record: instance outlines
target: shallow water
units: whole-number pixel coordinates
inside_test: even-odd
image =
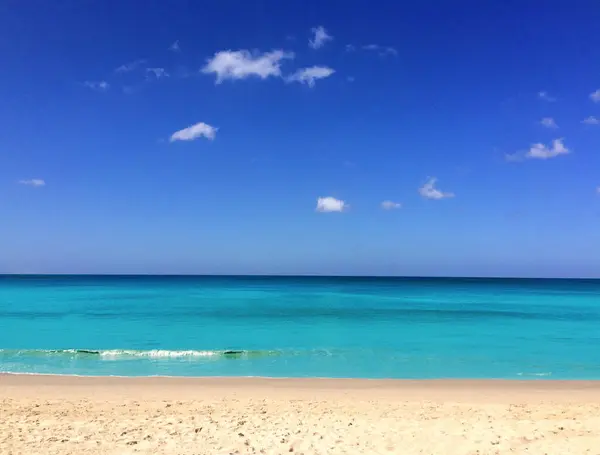
[[[432,279],[292,277],[200,277],[0,276],[0,372],[18,372],[89,375],[258,376],[289,377],[587,379],[600,379],[600,280]]]

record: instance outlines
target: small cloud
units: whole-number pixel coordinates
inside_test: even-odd
[[[517,151],[517,153],[509,154],[505,154],[505,160],[509,162],[518,162],[523,161],[524,157],[522,153],[518,153]]]
[[[596,125],[600,124],[600,120],[594,116],[590,116],[581,121],[583,122],[582,123],[589,125]]]
[[[170,136],[169,142],[182,141],[191,141],[201,137],[204,137],[209,140],[214,140],[216,136],[217,128],[214,127],[203,122],[199,122],[181,130],[177,131]]]
[[[558,126],[553,118],[547,117],[545,118],[543,118],[540,122],[541,125],[547,128],[558,128]]]
[[[141,65],[147,62],[143,59],[139,59],[134,61],[124,64],[120,66],[113,71],[116,73],[125,73],[130,72],[136,69]]]
[[[401,204],[390,200],[386,200],[381,203],[381,208],[385,210],[390,210],[399,209],[403,206]]]
[[[175,52],[179,52],[181,51],[179,43],[179,40],[175,40],[177,41],[173,42],[169,48],[169,50]]]
[[[97,91],[104,92],[108,90],[110,86],[106,81],[84,81],[83,85],[93,90]]]
[[[555,157],[560,155],[567,154],[571,151],[564,146],[563,139],[556,139],[552,141],[552,145],[553,146],[549,147],[544,144],[540,143],[536,143],[531,146],[529,150],[525,155],[526,158],[535,159],[547,159]]]
[[[159,79],[171,76],[166,71],[164,68],[146,68],[146,77],[148,77],[152,74],[154,78]]]
[[[30,179],[28,180],[21,180],[17,183],[24,185],[35,187],[41,187],[46,185],[45,181],[41,179]]]
[[[437,180],[435,177],[432,177],[418,190],[421,196],[425,198],[430,199],[438,200],[446,198],[451,198],[455,196],[454,193],[448,192],[443,192],[435,187]]]
[[[312,39],[309,39],[309,47],[314,49],[318,49],[324,46],[326,42],[330,41],[334,38],[327,33],[326,29],[322,26],[318,26],[311,29],[311,31],[314,35]]]
[[[596,191],[599,195],[600,193],[600,187],[599,185],[596,189]]]
[[[348,209],[349,205],[345,201],[337,199],[333,197],[318,197],[317,202],[316,211],[324,213],[329,212],[342,212]]]
[[[332,75],[336,71],[328,67],[312,66],[314,67],[300,69],[285,79],[288,82],[298,82],[307,84],[311,88],[315,86],[315,80],[320,79],[326,78]]]
[[[201,72],[205,74],[216,74],[216,84],[222,83],[225,79],[244,79],[251,76],[258,77],[263,80],[272,76],[277,77],[281,77],[281,64],[284,59],[294,59],[294,54],[290,52],[285,52],[282,50],[277,50],[261,54],[252,53],[248,50],[230,51],[219,51],[210,59],[208,59],[207,64],[202,68]]]
[[[353,82],[355,81],[355,77],[351,76],[349,76],[346,78],[348,82]]]
[[[529,150],[517,152],[513,154],[506,154],[505,157],[506,161],[513,162],[518,162],[523,161],[526,159],[549,159],[561,155],[570,153],[570,150],[565,146],[562,138],[552,140],[552,144],[550,147],[541,143],[535,143],[530,146]]]
[[[390,55],[393,56],[397,56],[398,53],[396,49],[392,47],[386,46],[382,46],[375,44],[369,44],[371,45],[366,45],[362,46],[363,51],[364,50],[377,52],[381,57]]]
[[[538,98],[544,101],[549,102],[555,102],[556,100],[556,98],[549,95],[548,92],[544,91],[540,91],[539,93],[538,91]]]
[[[366,45],[362,45],[357,48],[366,51],[378,53],[377,54],[382,57],[389,56],[397,56],[398,54],[397,50],[393,47],[389,46],[383,46],[375,44],[370,44]],[[345,47],[346,52],[353,52],[357,50],[356,46],[352,44],[347,44]]]
[[[593,92],[589,95],[591,100],[595,102],[600,102],[600,89],[597,90]]]

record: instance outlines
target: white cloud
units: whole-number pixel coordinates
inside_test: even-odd
[[[350,207],[345,201],[337,199],[333,197],[319,197],[317,200],[316,212],[342,212]]]
[[[309,47],[314,49],[318,49],[324,46],[327,41],[332,41],[333,37],[327,33],[326,29],[322,26],[318,26],[311,29],[311,31],[314,35],[312,39],[309,39]]]
[[[356,50],[356,47],[354,45],[350,44],[346,44],[345,49],[347,52],[351,52]]]
[[[315,80],[325,78],[330,76],[336,71],[328,67],[312,66],[314,67],[300,69],[286,78],[286,82],[298,82],[307,84],[311,88],[315,86]]]
[[[582,123],[589,125],[596,125],[600,124],[600,120],[596,117],[594,116],[590,116],[581,121],[583,122]]]
[[[571,151],[567,148],[566,148],[563,142],[563,139],[556,139],[552,141],[552,145],[553,146],[549,147],[544,144],[540,143],[534,143],[524,157],[534,159],[547,159],[555,157],[560,155],[567,154]]]
[[[35,187],[41,187],[46,185],[45,181],[41,179],[30,179],[28,180],[21,180],[17,183],[24,185]]]
[[[381,208],[385,210],[388,210],[399,209],[403,206],[401,204],[390,200],[386,200],[381,203]]]
[[[120,66],[114,70],[116,73],[125,73],[130,72],[136,69],[141,65],[147,62],[143,59],[139,59],[134,61],[124,64]]]
[[[164,77],[169,77],[169,73],[163,68],[146,68],[146,72],[147,76],[153,75],[156,79],[160,79]]]
[[[544,91],[540,91],[539,93],[538,91],[538,98],[544,101],[551,102],[555,102],[556,100],[556,98],[549,95],[548,92]]]
[[[181,141],[191,141],[201,137],[205,137],[205,138],[210,140],[214,140],[216,136],[217,128],[214,127],[203,122],[199,122],[181,130],[177,131],[171,135],[170,142]]]
[[[589,95],[591,100],[595,102],[600,102],[600,89],[597,90],[593,92]]]
[[[542,118],[542,120],[540,122],[541,125],[547,128],[558,128],[558,126],[553,118],[549,117],[544,117],[546,118]]]
[[[169,47],[169,51],[170,50],[174,52],[179,52],[181,51],[179,43],[179,40],[174,41],[176,42],[171,43],[173,44]]]
[[[418,190],[421,196],[428,199],[440,200],[441,199],[454,197],[454,193],[448,192],[443,192],[435,187],[437,180],[435,177],[432,177]]]
[[[83,85],[95,91],[99,91],[103,92],[108,90],[110,86],[106,81],[85,81]]]
[[[380,56],[384,56],[389,55],[397,56],[398,53],[396,49],[392,47],[386,46],[382,46],[375,44],[369,44],[371,45],[366,45],[362,46],[362,49],[369,51],[373,51],[378,53]]]
[[[600,194],[600,187],[599,185],[596,189],[597,193]]]
[[[202,68],[201,72],[208,74],[214,73],[216,76],[216,83],[219,84],[227,79],[244,79],[251,76],[255,76],[261,79],[265,79],[272,76],[277,77],[281,77],[281,64],[283,59],[294,59],[294,54],[290,52],[285,52],[282,50],[276,50],[261,54],[252,53],[247,50],[232,51],[228,50],[215,53],[214,57],[208,60],[206,65]]]
[[[551,147],[541,143],[532,144],[528,151],[520,151],[513,154],[506,154],[505,157],[506,161],[515,162],[523,161],[526,159],[549,159],[561,155],[570,153],[570,150],[565,146],[562,138],[559,138],[552,141]]]

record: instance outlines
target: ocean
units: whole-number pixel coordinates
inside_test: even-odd
[[[600,280],[575,280],[305,277],[84,276],[4,276],[0,276],[0,372],[109,376],[242,376],[287,377],[564,379],[600,379]]]

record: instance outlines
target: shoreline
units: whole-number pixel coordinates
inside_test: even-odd
[[[210,382],[217,380],[236,382],[241,381],[260,381],[268,382],[272,381],[293,382],[321,382],[325,383],[338,381],[342,382],[389,383],[405,384],[428,383],[454,383],[483,384],[502,383],[525,384],[535,383],[540,384],[544,383],[577,385],[600,386],[600,379],[551,379],[546,376],[532,376],[528,379],[496,378],[443,377],[435,378],[379,378],[357,377],[332,377],[258,376],[190,376],[168,375],[135,376],[121,375],[90,375],[43,373],[13,372],[0,372],[0,379],[5,378],[53,378],[57,379],[64,378],[69,378],[86,380],[133,381],[137,380],[148,381],[171,380],[175,381]]]
[[[163,376],[144,377],[88,376],[0,373],[0,397],[8,398],[11,392],[29,396],[87,397],[91,388],[95,393],[109,398],[113,394],[120,396],[143,397],[150,395],[167,398],[201,399],[208,395],[256,397],[292,397],[320,396],[332,398],[351,395],[358,399],[375,399],[379,398],[416,401],[423,400],[449,400],[459,402],[554,402],[600,402],[600,380],[562,380],[540,379],[517,380],[509,379],[398,379],[304,378],[234,377],[185,377]]]

